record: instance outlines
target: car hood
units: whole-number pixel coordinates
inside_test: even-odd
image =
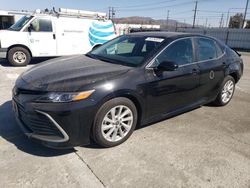
[[[51,91],[77,91],[81,88],[88,85],[93,84],[97,82],[106,81],[113,78],[125,73],[130,69],[129,67],[105,62],[95,59],[90,58],[84,55],[79,55],[81,56],[65,57],[59,58],[45,62],[32,68],[25,72],[20,76],[16,82],[16,86],[23,89],[28,90]]]

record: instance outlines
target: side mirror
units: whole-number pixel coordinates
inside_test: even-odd
[[[172,61],[165,61],[161,62],[157,67],[157,70],[166,71],[174,71],[178,68],[178,64]]]
[[[32,22],[28,27],[28,32],[30,32],[34,31],[34,25],[33,27]]]

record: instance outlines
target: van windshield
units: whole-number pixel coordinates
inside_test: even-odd
[[[20,19],[7,30],[20,31],[23,27],[24,26],[34,17],[32,16],[30,16],[26,15],[28,16],[24,16]]]

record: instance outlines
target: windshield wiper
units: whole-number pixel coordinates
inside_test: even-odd
[[[8,30],[13,31],[19,31],[19,29],[15,29],[10,27],[10,28],[6,29]]]
[[[96,59],[98,59],[102,61],[104,61],[110,63],[117,63],[107,58],[100,56],[95,55]]]

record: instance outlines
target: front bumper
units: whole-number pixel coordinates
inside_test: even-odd
[[[6,58],[7,56],[7,48],[0,48],[0,58]]]
[[[15,113],[17,123],[18,123],[25,135],[32,139],[34,139],[46,146],[54,148],[71,148],[76,146],[85,145],[90,143],[90,137],[91,127],[93,123],[95,111],[95,104],[93,100],[86,100],[78,102],[64,103],[60,104],[48,103],[32,103],[34,102],[21,103],[21,101],[16,98],[13,98],[13,109]]]

